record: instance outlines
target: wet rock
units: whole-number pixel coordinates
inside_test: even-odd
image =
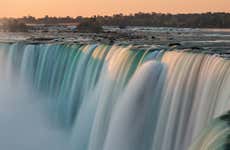
[[[189,47],[193,50],[202,50],[203,48],[195,46],[191,47]]]
[[[171,43],[167,45],[170,47],[177,46],[181,46],[181,44],[179,43]]]
[[[29,40],[34,41],[42,41],[40,42],[48,41],[52,41],[56,39],[54,38],[50,37],[52,38],[48,37],[35,37],[37,38],[32,38]]]

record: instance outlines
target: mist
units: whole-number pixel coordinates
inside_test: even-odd
[[[47,112],[43,104],[43,102],[46,100],[40,97],[32,91],[25,84],[21,83],[14,84],[0,77],[0,139],[0,148],[4,150],[60,150],[67,149],[67,143],[68,137],[67,132],[64,132],[63,129],[53,126],[51,122],[47,121],[49,120]]]

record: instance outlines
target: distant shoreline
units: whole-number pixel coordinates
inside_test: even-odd
[[[0,23],[9,20],[15,20],[27,24],[43,24],[47,25],[68,24],[79,24],[83,22],[92,21],[99,23],[102,26],[117,26],[121,28],[126,28],[127,26],[150,27],[165,27],[188,28],[201,28],[216,29],[214,28],[229,29],[230,27],[230,13],[222,12],[214,12],[216,13],[209,12],[205,13],[177,14],[151,13],[144,13],[140,12],[133,14],[128,15],[120,14],[116,14],[112,16],[102,16],[84,17],[80,16],[74,17],[56,17],[46,16],[42,18],[36,18],[32,16],[27,16],[19,18],[4,18],[0,19]]]

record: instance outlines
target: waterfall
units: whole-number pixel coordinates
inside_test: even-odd
[[[208,150],[212,149],[213,150],[220,149],[225,150],[229,149],[229,145],[230,127],[229,121],[230,115],[229,111],[228,113],[210,122],[208,126],[204,129],[191,146],[189,150]]]
[[[130,45],[76,44],[32,44],[20,42],[11,44],[0,43],[0,95],[3,118],[3,124],[0,129],[4,136],[0,136],[0,148],[11,150],[16,149],[23,150],[36,149],[98,150],[184,150],[189,149],[190,145],[192,150],[202,146],[201,141],[205,143],[214,140],[210,137],[202,139],[205,135],[211,134],[218,136],[227,127],[226,122],[216,126],[214,119],[224,114],[230,110],[230,92],[228,91],[230,83],[230,61],[217,55],[187,52],[183,50],[176,50],[170,51],[161,47],[140,48]],[[196,140],[202,131],[204,132],[199,141]],[[7,127],[7,121],[15,125]],[[29,119],[23,118],[24,114]],[[3,138],[9,134],[9,138]],[[39,147],[39,141],[43,147]],[[16,124],[20,125],[18,130]]]
[[[153,136],[154,132],[155,121],[157,120],[158,108],[160,104],[159,100],[161,95],[161,91],[164,80],[165,72],[165,68],[163,64],[157,62],[149,61],[144,64],[134,75],[116,104],[113,114],[111,118],[109,129],[106,140],[105,145],[105,149],[116,150],[116,149],[123,150],[129,150],[150,149],[152,141],[150,140]],[[93,145],[92,149],[95,147]]]

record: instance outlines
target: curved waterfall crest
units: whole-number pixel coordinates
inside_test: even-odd
[[[187,150],[192,144],[191,149],[195,149],[202,146],[196,138],[205,127],[209,127],[201,137],[208,136],[205,140],[200,140],[205,142],[216,140],[209,137],[208,132],[216,137],[224,131],[228,131],[228,126],[224,123],[217,124],[214,120],[214,125],[210,126],[214,118],[218,117],[226,113],[230,108],[230,93],[228,90],[230,87],[230,61],[215,55],[200,53],[185,52],[187,50],[169,50],[158,47],[154,47],[144,50],[131,45],[126,46],[95,44],[31,44],[23,43],[5,44],[0,44],[0,69],[1,73],[0,77],[2,84],[11,87],[12,91],[18,91],[22,88],[25,95],[19,94],[11,99],[15,100],[28,94],[29,96],[24,99],[28,99],[33,103],[39,103],[39,109],[41,107],[46,119],[43,124],[45,129],[50,128],[54,131],[50,136],[55,137],[56,131],[59,131],[57,136],[65,137],[63,141],[67,145],[69,150]],[[54,145],[62,138],[54,139],[54,143],[43,143]],[[31,146],[24,145],[29,148],[18,147],[19,150],[31,149]],[[0,89],[5,89],[3,85]],[[24,126],[28,126],[25,122]]]

